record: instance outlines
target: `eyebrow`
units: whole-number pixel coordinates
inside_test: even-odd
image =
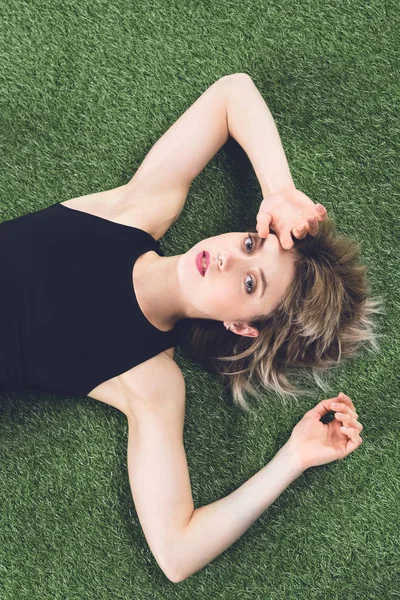
[[[268,284],[265,275],[264,270],[260,267],[259,266],[260,276],[261,274],[262,288],[262,292],[259,298],[263,297],[266,288]],[[258,251],[260,251],[264,244],[266,240],[266,238],[262,238],[258,237]]]

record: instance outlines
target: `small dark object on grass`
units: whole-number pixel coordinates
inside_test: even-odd
[[[323,416],[320,420],[323,424],[326,424],[330,422],[334,419],[334,411],[329,411],[328,413]]]

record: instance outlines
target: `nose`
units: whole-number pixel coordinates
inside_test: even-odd
[[[223,270],[230,269],[234,262],[234,256],[230,253],[226,251],[224,252],[219,252],[217,256],[217,262],[220,270]]]

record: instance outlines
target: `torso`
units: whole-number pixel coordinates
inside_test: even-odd
[[[135,203],[128,196],[127,185],[112,190],[91,194],[61,202],[66,207],[88,213],[121,224],[142,229],[157,239],[153,232],[154,226],[146,215],[142,205],[135,207]],[[173,362],[174,348],[170,348],[148,360],[119,375],[100,384],[86,395],[95,399],[120,408],[121,401],[127,393],[135,388],[135,383],[142,385],[144,379],[154,375],[154,370],[161,361],[169,360]],[[155,252],[149,251],[141,255],[135,262],[135,270],[145,264]],[[163,327],[156,323],[151,323],[158,328],[163,330]]]

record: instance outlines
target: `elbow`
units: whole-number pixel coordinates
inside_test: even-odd
[[[190,571],[187,569],[187,565],[179,564],[180,561],[172,560],[173,556],[172,557],[171,552],[169,556],[165,561],[157,561],[160,567],[167,578],[173,583],[179,583],[187,579],[195,572],[194,570]],[[177,553],[174,553],[175,558]]]
[[[165,574],[169,580],[173,583],[179,583],[185,579],[186,578],[182,578],[174,576],[168,575],[166,572]]]
[[[153,555],[164,574],[172,583],[178,583],[187,578],[181,575],[183,570],[179,564],[178,555],[176,545],[170,544],[169,548],[163,552],[158,554],[153,552]]]
[[[170,537],[167,543],[163,545],[162,550],[158,547],[158,553],[153,553],[159,566],[167,578],[173,583],[179,583],[187,579],[198,570],[188,556],[188,549],[184,544],[185,540],[181,534],[179,535],[175,535],[173,539]]]
[[[240,72],[241,73],[235,73],[229,76],[228,77],[233,81],[238,82],[236,83],[248,84],[249,82],[253,83],[253,81],[250,75],[249,74]]]
[[[173,573],[169,573],[168,575],[165,573],[169,580],[174,583],[179,583],[190,577],[190,575],[187,575],[185,576],[181,574],[175,572]]]
[[[183,576],[177,570],[169,567],[161,567],[165,575],[172,583],[179,583],[184,580],[187,578]]]
[[[251,76],[246,73],[234,73],[222,77],[221,76],[220,81],[228,81],[237,83],[248,84],[249,82],[254,83],[251,77]]]
[[[193,569],[189,570],[182,565],[180,569],[178,566],[171,567],[169,564],[169,568],[162,569],[164,573],[171,582],[175,583],[179,583],[187,579],[197,571],[197,569]]]

